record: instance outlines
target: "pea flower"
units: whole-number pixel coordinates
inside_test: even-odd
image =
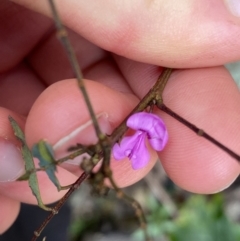
[[[163,150],[168,140],[168,133],[165,125],[161,118],[154,114],[150,113],[143,112],[139,112],[134,114],[128,118],[126,125],[130,128],[136,130],[135,134],[131,136],[127,136],[123,138],[119,144],[117,142],[113,147],[112,152],[115,159],[118,160],[125,159],[123,158],[127,157],[131,160],[132,168],[135,170],[142,168],[149,162],[150,156],[146,146],[146,138],[154,150],[159,151]]]

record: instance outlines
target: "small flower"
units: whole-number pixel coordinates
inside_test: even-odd
[[[120,160],[126,157],[130,159],[132,164],[132,168],[136,170],[145,167],[149,161],[150,156],[146,146],[146,140],[147,138],[153,149],[157,151],[161,151],[165,146],[168,140],[168,134],[164,123],[161,118],[154,114],[145,112],[141,112],[132,115],[128,119],[126,125],[130,128],[136,130],[136,132],[133,136],[129,136],[125,137],[121,140],[120,144],[116,143],[113,147],[113,155],[116,160]]]

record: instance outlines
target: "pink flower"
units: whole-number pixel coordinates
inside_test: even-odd
[[[149,161],[150,155],[146,146],[146,138],[154,150],[159,151],[163,150],[168,140],[168,133],[165,125],[161,118],[154,114],[145,112],[141,112],[131,115],[127,121],[126,125],[131,128],[137,131],[133,136],[129,136],[125,137],[121,140],[120,144],[116,143],[113,147],[112,152],[115,159],[118,160],[125,159],[123,158],[128,157],[131,161],[133,170],[139,169],[145,167]]]

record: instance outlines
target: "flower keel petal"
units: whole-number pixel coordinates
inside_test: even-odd
[[[116,160],[120,160],[126,157],[129,157],[130,153],[131,155],[132,150],[138,141],[139,137],[142,133],[143,132],[139,131],[132,136],[125,137],[121,140],[120,144],[116,143],[113,147],[112,151],[113,155]]]
[[[132,164],[132,168],[135,170],[140,169],[144,167],[148,164],[150,157],[148,150],[145,143],[146,138],[145,132],[141,137],[141,138],[133,150],[131,154],[130,159]]]

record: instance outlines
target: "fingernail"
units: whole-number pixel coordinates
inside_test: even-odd
[[[227,7],[232,14],[237,17],[240,17],[240,0],[225,0],[225,3]]]
[[[9,182],[14,181],[22,175],[23,175],[25,171],[23,158],[22,157],[20,149],[19,149],[11,142],[5,139],[1,138],[0,139],[0,182]]]
[[[70,154],[67,150],[69,147],[74,146],[78,143],[81,144],[85,145],[89,145],[96,144],[98,139],[97,139],[92,121],[93,120],[89,120],[89,121],[80,126],[79,126],[66,136],[60,139],[53,147],[56,159],[59,159]],[[106,134],[111,134],[112,128],[108,119],[108,114],[106,113],[102,113],[98,115],[97,116],[98,123],[102,132]],[[83,154],[75,158],[76,159],[66,161],[66,163],[76,165],[80,165],[80,164],[83,159],[83,157],[88,157],[88,155],[87,154]]]

